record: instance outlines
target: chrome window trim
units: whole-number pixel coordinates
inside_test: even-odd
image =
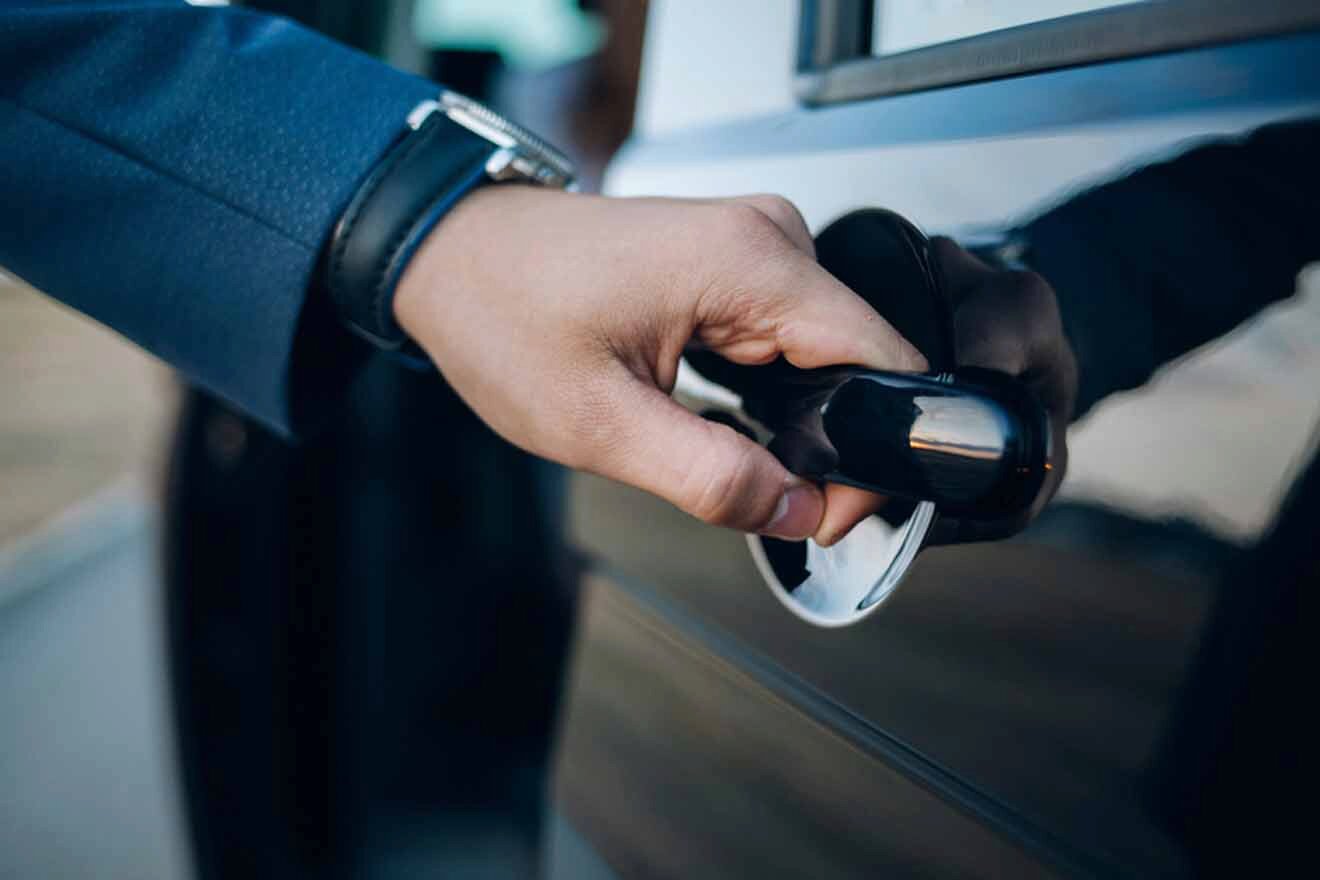
[[[817,106],[1140,56],[1320,28],[1320,5],[1310,0],[1173,0],[1116,7],[1047,20],[888,55],[869,55],[873,4],[867,0],[803,0],[799,30],[798,64],[795,87],[800,103]]]

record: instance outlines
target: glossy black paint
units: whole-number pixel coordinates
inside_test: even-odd
[[[1299,261],[1270,258],[1271,270],[1230,289],[1236,250],[1219,244],[1236,208],[1304,191],[1305,179],[1274,181],[1269,161],[1253,175],[1131,178],[1125,197],[1147,187],[1125,213],[1082,200],[1041,244],[1038,270],[1064,295],[1066,326],[1083,339],[1094,408],[1073,436],[1073,484],[1015,539],[925,550],[885,609],[855,627],[817,631],[791,616],[766,590],[741,537],[706,527],[644,495],[586,477],[573,480],[572,537],[595,558],[561,765],[560,796],[611,860],[645,873],[803,876],[944,875],[1192,876],[1231,872],[1246,860],[1254,873],[1278,873],[1307,841],[1294,803],[1302,742],[1287,714],[1301,686],[1297,605],[1302,585],[1315,586],[1314,513],[1318,491],[1313,419],[1289,418],[1281,387],[1312,400],[1316,373],[1306,339],[1286,337],[1288,322],[1232,332],[1268,298],[1288,297]],[[1270,121],[1313,113],[1320,100],[1320,34],[1311,32],[1004,79],[806,112],[790,112],[645,138],[626,159],[629,168],[691,168],[692,174],[646,178],[655,188],[692,195],[747,159],[752,170],[719,182],[730,190],[781,190],[819,223],[868,203],[893,205],[932,230],[1007,229],[1092,186],[1170,158],[1195,139],[1245,134]],[[883,241],[878,259],[836,223],[817,239],[819,259],[863,297],[917,284],[879,271],[895,252]],[[1143,258],[1158,282],[1176,278],[1161,260],[1206,257],[1191,300],[1170,299],[1143,274],[1097,295],[1078,258],[1102,252],[1106,271]],[[928,335],[895,321],[940,371],[957,362],[934,300],[890,294],[882,315],[917,313]],[[1238,230],[1258,254],[1305,236],[1304,213],[1259,212]],[[956,854],[979,843],[962,818],[1014,847],[1021,861],[960,863]],[[776,404],[756,384],[694,364],[702,374],[739,393],[761,422]],[[1199,341],[1228,336],[1177,363],[1147,333],[1166,330]],[[804,713],[859,748],[838,752],[793,722]],[[1164,351],[1155,381],[1119,376],[1150,349]],[[1101,319],[1114,302],[1151,305],[1154,322],[1127,310],[1117,325]],[[897,771],[912,787],[880,781],[876,765]],[[921,812],[922,792],[934,794],[946,811]],[[1125,249],[1108,244],[1136,232]]]

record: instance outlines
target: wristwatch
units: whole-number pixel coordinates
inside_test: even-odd
[[[333,230],[322,268],[324,281],[339,317],[348,328],[380,349],[397,350],[408,344],[408,337],[394,318],[392,305],[395,287],[408,261],[429,232],[458,200],[479,185],[496,182],[523,182],[564,189],[573,188],[574,170],[568,159],[547,142],[475,101],[445,89],[435,98],[421,102],[408,115],[403,133],[361,185]]]

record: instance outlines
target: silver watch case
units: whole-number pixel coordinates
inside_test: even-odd
[[[443,113],[451,120],[495,145],[497,149],[486,162],[485,171],[492,181],[521,180],[555,188],[574,189],[575,172],[571,162],[558,150],[528,130],[502,117],[479,103],[447,89],[433,99],[420,102],[408,115],[407,124],[415,131],[435,112]]]

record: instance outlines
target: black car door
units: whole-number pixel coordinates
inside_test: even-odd
[[[964,242],[1004,242],[1007,231],[1041,228],[1034,267],[1056,288],[1094,400],[1069,433],[1071,465],[1061,493],[1030,528],[1010,540],[925,549],[894,596],[879,612],[845,629],[818,629],[790,614],[768,591],[742,536],[704,526],[651,497],[588,476],[573,478],[571,532],[590,560],[559,757],[557,796],[570,818],[614,867],[627,876],[1168,875],[1212,873],[1245,856],[1264,869],[1302,844],[1293,807],[1300,736],[1289,708],[1300,683],[1299,593],[1317,575],[1313,528],[1320,492],[1314,449],[1320,382],[1320,278],[1306,271],[1306,204],[1319,204],[1302,135],[1287,134],[1277,152],[1251,152],[1253,131],[1320,112],[1320,16],[1310,4],[1139,3],[1036,22],[1016,4],[953,4],[963,17],[940,21],[941,4],[912,4],[904,32],[885,3],[659,5],[651,12],[639,129],[608,178],[612,192],[690,195],[777,191],[799,204],[814,232],[854,209],[881,205]],[[1162,165],[1207,142],[1223,142],[1205,169]],[[679,397],[703,407],[722,391],[686,380]],[[1108,287],[1102,276],[1115,265],[1141,269]],[[1105,201],[1125,179],[1139,191]]]

